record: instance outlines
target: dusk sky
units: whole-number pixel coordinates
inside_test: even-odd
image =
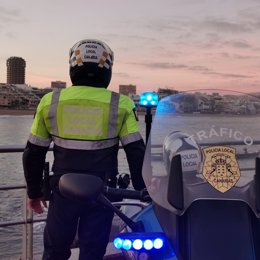
[[[108,89],[118,91],[119,84],[132,84],[137,86],[137,93],[160,88],[170,88],[178,90],[186,90],[208,88],[228,89],[245,92],[260,91],[260,0],[115,0],[105,1],[75,0],[71,1],[63,0],[47,0],[43,1],[27,0],[12,1],[8,0],[0,0],[0,31],[1,35],[0,62],[0,83],[6,83],[6,59],[12,56],[23,57],[27,61],[26,74],[26,84],[38,87],[49,87],[51,81],[61,80],[67,82],[67,86],[71,85],[68,73],[68,51],[78,41],[86,38],[104,40],[114,52],[115,57],[112,80]]]

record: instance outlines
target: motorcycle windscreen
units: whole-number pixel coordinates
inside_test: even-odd
[[[186,92],[172,95],[161,99],[156,110],[147,146],[143,167],[143,177],[150,195],[155,203],[177,214],[183,214],[188,207],[196,200],[201,199],[234,200],[240,200],[246,202],[257,215],[254,181],[256,159],[260,152],[260,99],[252,95],[235,92],[219,90],[198,90],[194,92]],[[181,169],[175,169],[170,165],[177,154],[181,159],[182,181],[183,189],[180,194],[170,191],[177,185],[169,185],[171,176]],[[169,201],[169,194],[183,197],[183,208],[174,207]]]

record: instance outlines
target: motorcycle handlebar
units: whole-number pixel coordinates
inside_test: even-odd
[[[146,189],[139,191],[128,189],[117,188],[113,188],[108,186],[104,186],[103,181],[99,178],[93,175],[81,174],[73,173],[69,173],[61,176],[59,180],[59,190],[65,197],[77,199],[93,199],[97,198],[100,193],[104,193],[104,195],[110,195],[117,200],[121,200],[126,198],[139,200],[143,202],[147,202],[152,201]]]
[[[106,186],[104,188],[104,194],[106,195],[110,195],[118,197],[116,198],[125,199],[134,199],[142,201],[149,201],[148,197],[149,197],[148,191],[144,190],[139,191],[127,189],[113,188]]]

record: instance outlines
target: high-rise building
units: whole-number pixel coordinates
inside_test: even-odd
[[[24,59],[20,57],[12,57],[8,58],[6,63],[7,65],[7,84],[25,84],[25,71],[26,63]]]
[[[134,85],[129,84],[131,85],[119,85],[119,93],[122,94],[129,96],[136,95],[136,86]]]

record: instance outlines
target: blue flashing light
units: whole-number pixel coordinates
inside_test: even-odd
[[[145,92],[140,95],[140,97],[139,102],[140,106],[149,107],[156,107],[158,104],[158,95],[156,93],[152,92]]]
[[[130,250],[132,246],[132,244],[131,240],[127,239],[126,239],[123,241],[122,248],[126,250]]]
[[[149,250],[151,250],[153,248],[153,244],[152,240],[148,239],[147,238],[144,242],[144,249]]]
[[[164,242],[163,239],[159,238],[158,238],[153,241],[153,245],[155,249],[159,249],[163,247]]]
[[[123,250],[134,250],[138,251],[145,250],[149,251],[150,250],[159,250],[164,248],[165,244],[165,238],[163,234],[161,233],[153,232],[149,233],[145,233],[139,232],[141,233],[123,233],[114,239],[114,244],[115,248]]]
[[[147,95],[147,100],[150,101],[152,100],[152,95]]]
[[[141,239],[137,239],[133,241],[133,248],[137,250],[139,250],[143,247],[143,243]]]
[[[123,240],[121,238],[117,238],[114,240],[114,244],[115,248],[120,249],[121,249],[123,244]]]

